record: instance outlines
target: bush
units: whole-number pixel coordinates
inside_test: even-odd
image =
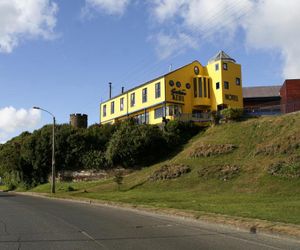
[[[117,184],[118,188],[119,192],[121,187],[121,186],[123,182],[123,178],[124,179],[122,170],[118,169],[117,169],[114,174],[114,179],[113,179],[116,184]]]
[[[106,157],[109,162],[114,165],[118,165],[122,166],[126,168],[131,168],[144,166],[152,163],[157,160],[157,158],[161,157],[166,150],[166,143],[163,136],[162,132],[157,126],[147,125],[139,125],[135,124],[130,121],[126,121],[121,124],[119,128],[113,135],[108,144],[106,152]]]
[[[212,111],[211,113],[211,117],[212,125],[214,126],[219,124],[221,118],[218,112],[216,111]]]
[[[184,122],[176,120],[172,120],[174,121],[169,121],[166,125],[164,129],[164,137],[167,143],[169,148],[174,148],[186,142],[199,131],[199,127],[197,127],[194,123],[190,122]]]
[[[82,158],[82,162],[85,169],[95,169],[99,170],[102,169],[106,169],[110,166],[108,162],[105,157],[105,153],[101,151],[93,150],[91,150],[84,154],[84,155]]]
[[[221,114],[226,122],[229,121],[236,121],[240,119],[242,117],[243,113],[243,109],[231,108],[227,108],[222,110],[221,109]]]
[[[112,165],[121,166],[128,168],[140,167],[152,164],[174,148],[188,140],[197,130],[195,126],[191,123],[185,123],[177,121],[170,121],[166,126],[163,132],[158,126],[148,125],[138,125],[132,118],[127,121],[118,123],[114,125],[93,125],[86,129],[77,129],[65,124],[56,126],[55,154],[56,166],[56,171],[75,171],[84,169],[103,169],[111,167]],[[25,132],[14,138],[3,145],[0,145],[0,175],[10,189],[20,186],[28,188],[44,183],[48,181],[48,177],[51,172],[52,158],[52,125],[47,125],[31,133]]]
[[[39,184],[47,182],[51,170],[52,142],[52,125],[47,125],[31,133],[25,132],[9,141],[5,144],[0,146],[0,173],[8,187],[12,189],[19,186],[28,187],[32,187]],[[76,129],[66,124],[56,126],[55,154],[56,158],[56,171],[67,170],[80,170],[85,167],[89,169],[102,168],[107,166],[104,153],[106,149],[108,142],[118,126],[112,125],[94,125],[86,129]]]
[[[66,190],[67,192],[71,192],[76,191],[76,189],[70,185],[68,186],[67,186]]]

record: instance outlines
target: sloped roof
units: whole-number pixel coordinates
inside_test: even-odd
[[[108,101],[116,98],[127,93],[139,88],[152,82],[167,76],[171,74],[184,68],[185,67],[189,66],[196,62],[196,63],[200,63],[198,64],[203,65],[197,60],[192,61],[194,62],[189,63],[178,68],[174,70],[159,76],[153,79],[143,83],[139,85],[129,89],[125,91],[124,92],[112,97],[112,98],[107,99],[100,103],[104,103]]]
[[[213,57],[208,61],[208,63],[212,63],[220,60],[225,61],[227,61],[236,62],[236,61],[223,51],[222,50],[220,51]]]
[[[275,97],[280,96],[280,90],[281,86],[260,86],[258,87],[244,87],[243,90],[243,97],[245,98],[249,98],[266,97]]]

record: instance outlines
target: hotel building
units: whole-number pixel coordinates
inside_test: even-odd
[[[236,108],[243,108],[242,80],[241,75],[241,65],[221,50],[216,56],[209,60],[208,64],[204,66],[198,61],[194,61],[180,68],[131,89],[100,104],[100,124],[113,123],[131,117],[136,118],[139,123],[156,124],[161,124],[165,119],[174,120],[172,119],[189,120],[197,122],[208,120],[211,111],[218,111],[227,107]]]

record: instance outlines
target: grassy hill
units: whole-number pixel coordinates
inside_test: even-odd
[[[300,224],[300,113],[273,117],[267,117],[249,120],[241,122],[224,124],[210,128],[194,137],[178,154],[163,162],[133,173],[125,177],[119,192],[112,179],[95,182],[72,184],[66,183],[58,184],[58,196],[64,196],[81,197],[112,201],[163,208],[172,208],[197,211],[199,215],[203,213],[214,213],[269,220],[289,223]],[[179,164],[189,166],[190,172],[183,175],[178,178],[154,181],[148,179],[156,171],[161,169],[163,165],[175,166]],[[50,190],[49,183],[30,190],[36,192],[45,192]],[[77,191],[66,192],[70,184]]]

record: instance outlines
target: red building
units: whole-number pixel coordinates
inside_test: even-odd
[[[282,113],[288,113],[300,110],[300,79],[286,79],[280,90],[281,101],[280,101]]]

